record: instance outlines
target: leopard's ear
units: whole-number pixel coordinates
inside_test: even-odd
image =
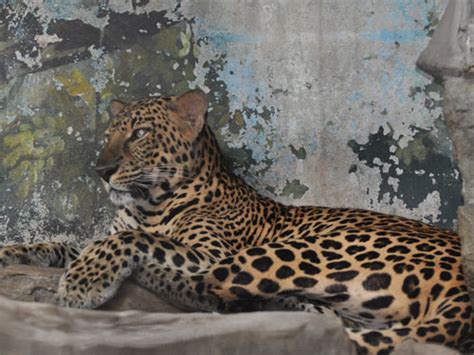
[[[128,104],[124,102],[119,100],[112,100],[110,106],[110,110],[111,112],[114,117],[123,110],[123,108]]]
[[[186,133],[191,135],[192,138],[196,138],[202,130],[205,123],[205,118],[208,106],[208,100],[206,94],[200,88],[195,90],[189,91],[181,96],[170,102],[169,108],[177,114],[180,125]]]

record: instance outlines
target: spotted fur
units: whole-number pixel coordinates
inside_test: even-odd
[[[191,91],[179,97],[145,99],[129,104],[114,102],[111,108],[115,116],[106,133],[106,144],[99,157],[96,168],[118,210],[109,236],[86,247],[77,259],[68,264],[78,253],[63,243],[4,247],[0,252],[0,262],[4,265],[12,263],[37,263],[68,267],[61,280],[58,295],[63,305],[81,308],[96,308],[113,296],[123,280],[130,277],[183,309],[228,312],[268,309],[287,309],[315,312],[328,307],[341,317],[360,354],[387,354],[399,343],[407,338],[456,346],[467,336],[471,328],[471,306],[462,270],[460,239],[456,234],[409,219],[365,210],[341,208],[287,206],[260,195],[226,167],[214,136],[205,122],[207,99],[201,91]]]

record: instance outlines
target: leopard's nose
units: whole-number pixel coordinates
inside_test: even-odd
[[[112,175],[118,170],[119,166],[120,165],[115,165],[113,166],[96,166],[95,169],[102,179],[104,179],[107,183],[109,182]]]

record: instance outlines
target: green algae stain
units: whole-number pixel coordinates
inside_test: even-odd
[[[425,134],[417,134],[411,142],[403,149],[396,149],[398,150],[394,153],[405,166],[411,166],[415,163],[422,162],[426,160],[430,152],[434,149],[434,144],[432,140]]]
[[[229,120],[228,125],[229,130],[231,133],[236,135],[240,133],[241,129],[245,128],[245,121],[243,116],[243,112],[240,110],[236,110],[233,115],[231,120]]]
[[[276,194],[275,189],[276,191],[275,187],[268,185],[266,186],[265,187],[265,191],[269,192],[274,195]]]
[[[440,14],[439,13],[432,10],[431,10],[429,11],[428,12],[427,19],[427,23],[424,27],[423,29],[426,33],[428,37],[432,37],[434,31],[439,23],[439,18]]]
[[[78,68],[73,68],[70,73],[64,73],[56,75],[56,79],[62,84],[69,95],[75,97],[79,97],[83,99],[88,106],[92,107],[95,102],[95,90],[87,76],[82,73]]]
[[[302,197],[309,189],[309,187],[301,183],[299,179],[294,179],[290,182],[287,180],[285,185],[280,195],[280,196],[284,197],[288,197],[292,195],[294,199],[298,199]]]
[[[256,164],[256,162],[252,156],[252,150],[248,148],[235,148],[225,145],[221,147],[224,155],[232,170],[247,166],[249,167]]]
[[[35,110],[36,114],[32,117],[19,115],[13,122],[4,126],[0,135],[0,149],[3,153],[1,167],[4,172],[8,203],[14,208],[21,208],[10,195],[14,195],[20,201],[31,199],[33,192],[39,192],[40,201],[48,206],[50,212],[61,218],[67,213],[87,216],[89,209],[72,211],[65,208],[65,195],[76,188],[75,181],[85,174],[84,169],[94,152],[94,146],[89,144],[95,135],[90,133],[95,129],[94,110],[96,93],[88,78],[93,69],[83,62],[79,64],[64,66],[42,73],[42,92],[24,87],[22,91],[23,95],[32,95],[34,102],[38,102],[38,94],[41,98],[41,105]],[[86,199],[92,198],[91,193],[82,195]]]
[[[307,156],[306,151],[304,148],[305,147],[299,147],[301,148],[297,149],[291,144],[289,146],[291,151],[298,159],[302,160],[306,159]]]
[[[65,142],[60,136],[60,132],[53,130],[47,123],[50,119],[40,117],[28,118],[22,117],[12,124],[12,128],[6,131],[1,142],[2,151],[4,154],[2,161],[2,167],[8,171],[8,177],[15,188],[16,197],[25,198],[33,191],[36,186],[44,180],[46,174],[53,169],[55,157],[63,151],[65,147]]]
[[[185,57],[190,53],[192,46],[191,39],[192,41],[192,34],[188,27],[185,32],[181,32],[179,38],[181,42],[182,47],[179,49],[177,54],[179,58],[181,58]]]
[[[414,101],[420,95],[421,99],[423,100],[423,104],[428,111],[441,110],[443,105],[443,100],[444,88],[442,83],[439,79],[435,79],[430,82],[422,86],[411,87],[410,92],[408,96]]]

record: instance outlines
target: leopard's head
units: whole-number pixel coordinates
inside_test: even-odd
[[[208,103],[206,95],[201,90],[192,90],[179,97],[150,97],[129,104],[119,101],[112,101],[111,108],[113,118],[106,132],[105,145],[98,158],[95,168],[101,177],[113,203],[119,205],[126,205],[140,198],[148,198],[150,192],[157,197],[172,191],[178,186],[192,179],[200,163],[196,156],[196,142],[205,124],[205,119]]]

